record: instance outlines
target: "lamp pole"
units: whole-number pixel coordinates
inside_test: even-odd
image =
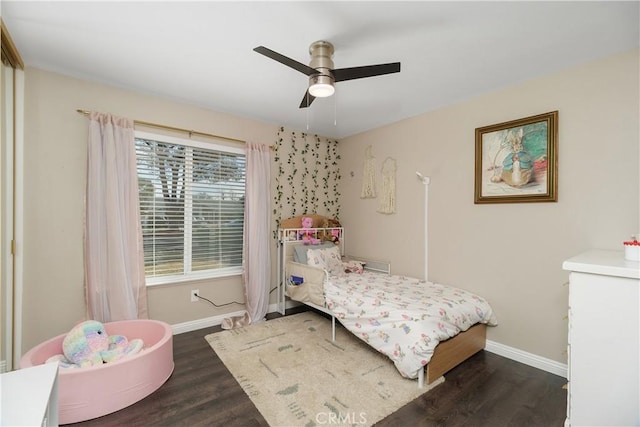
[[[425,282],[428,281],[428,192],[430,181],[430,177],[424,175],[419,172],[415,172],[417,176],[424,186],[425,191],[424,200],[424,278]]]

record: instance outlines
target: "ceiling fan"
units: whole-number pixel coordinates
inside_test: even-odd
[[[253,50],[296,70],[301,72],[309,77],[309,86],[303,98],[299,108],[308,108],[316,97],[330,97],[335,91],[335,83],[343,81],[376,76],[400,72],[400,62],[347,68],[335,69],[332,58],[334,51],[333,45],[329,42],[320,40],[311,44],[309,48],[311,60],[308,66],[278,53],[263,46],[256,47]]]

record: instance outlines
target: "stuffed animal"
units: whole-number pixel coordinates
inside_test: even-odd
[[[364,270],[365,263],[360,261],[356,261],[350,260],[351,261],[343,262],[345,273],[355,273],[362,274]]]
[[[320,239],[316,238],[312,233],[312,232],[308,230],[313,228],[313,218],[309,217],[302,217],[302,230],[300,234],[301,239],[305,244],[309,244],[316,245],[321,243]]]
[[[142,349],[143,343],[141,339],[133,339],[130,343],[127,338],[121,335],[115,335],[109,336],[106,331],[103,324],[97,321],[89,320],[76,325],[65,337],[62,344],[63,351],[64,355],[57,355],[50,357],[47,361],[58,361],[61,367],[88,367],[112,362],[120,359],[126,356],[136,354]]]
[[[340,232],[339,228],[342,226],[338,220],[325,218],[323,222],[322,227],[329,230],[324,232],[323,240],[332,242],[338,245],[340,238]]]

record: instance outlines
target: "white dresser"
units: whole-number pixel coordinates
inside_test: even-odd
[[[636,426],[640,425],[640,281],[640,262],[624,260],[624,251],[593,250],[566,260],[563,264],[563,269],[570,271],[568,359],[568,403],[566,426]]]
[[[49,363],[32,367],[17,370],[0,375],[0,426],[58,426],[58,387],[57,383],[58,369],[58,363]]]

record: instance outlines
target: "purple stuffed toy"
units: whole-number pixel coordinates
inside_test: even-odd
[[[64,368],[83,367],[94,366],[115,361],[120,359],[126,356],[138,353],[143,348],[143,342],[139,339],[135,339],[129,342],[127,338],[121,335],[108,335],[103,324],[94,320],[90,320],[81,323],[74,327],[65,337],[62,344],[64,354],[52,356],[47,362],[55,360],[59,362],[60,366]]]

